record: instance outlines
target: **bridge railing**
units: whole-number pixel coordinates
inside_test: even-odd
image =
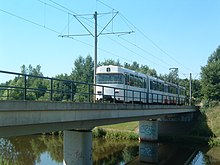
[[[151,93],[146,92],[138,90],[133,90],[120,88],[116,88],[107,86],[102,86],[94,84],[82,82],[78,82],[74,81],[55,78],[45,77],[37,75],[31,75],[19,73],[4,71],[0,71],[0,75],[9,75],[13,76],[13,78],[4,83],[0,83],[0,100],[27,100],[50,101],[63,101],[86,102],[96,102],[98,97],[102,96],[101,102],[105,102],[105,97],[114,98],[118,98],[112,100],[113,103],[120,101],[121,102],[129,102],[133,103],[137,102],[152,103],[166,103],[166,100],[168,100],[172,103],[176,103],[180,101],[180,99],[176,97],[163,94]],[[94,92],[94,89],[98,87],[102,89],[101,93]],[[108,95],[105,92],[106,89],[113,90],[112,94]]]

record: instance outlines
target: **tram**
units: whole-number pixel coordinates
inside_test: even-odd
[[[97,67],[96,74],[96,100],[99,101],[122,102],[130,103],[133,102],[137,103],[162,104],[176,104],[181,105],[185,103],[186,96],[185,95],[185,87],[179,86],[179,85],[164,81],[155,77],[147,75],[128,69],[118,66],[108,65],[110,66],[101,66]]]

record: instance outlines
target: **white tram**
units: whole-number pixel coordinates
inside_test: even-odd
[[[101,66],[97,68],[96,75],[96,100],[99,101],[106,100],[111,102],[115,101],[116,102],[134,102],[141,103],[162,104],[184,104],[186,96],[185,95],[185,88],[172,83],[166,82],[157,78],[140,73],[117,66],[108,65],[110,66]]]

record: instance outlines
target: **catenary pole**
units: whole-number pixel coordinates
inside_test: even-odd
[[[64,38],[62,37],[72,38],[78,36],[86,36],[90,35],[94,37],[94,73],[93,77],[94,81],[94,97],[96,94],[95,95],[96,88],[96,77],[97,61],[97,49],[98,39],[99,35],[107,35],[112,34],[116,35],[116,34],[120,35],[125,34],[130,34],[134,32],[135,31],[123,32],[111,32],[105,33],[103,32],[107,27],[113,20],[119,12],[114,12],[115,15],[111,18],[109,22],[104,26],[100,33],[98,33],[98,29],[97,18],[98,14],[96,10],[93,16],[94,16],[94,20],[95,26],[94,33],[91,32],[78,17],[83,16],[81,15],[73,15],[80,24],[85,28],[88,33],[86,34],[76,34],[70,35],[68,29],[68,35],[60,35],[58,36]],[[101,13],[104,14],[110,14],[108,13]],[[85,15],[89,15],[91,14],[87,14]],[[68,23],[69,25],[69,22]]]
[[[95,11],[94,17],[95,25],[94,40],[94,84],[96,84],[96,75],[97,61],[97,44],[98,40],[96,39],[98,39],[97,32],[97,12]],[[95,91],[95,85],[94,87],[94,93]]]
[[[192,102],[192,74],[190,72],[190,88],[189,99],[189,103],[191,106]]]

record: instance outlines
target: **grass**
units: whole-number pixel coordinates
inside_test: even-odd
[[[212,132],[213,132],[214,136],[219,137],[220,137],[220,106],[213,108],[206,111],[206,115],[208,120],[207,123]]]
[[[98,127],[101,128],[109,130],[113,130],[126,131],[138,132],[136,131],[139,125],[139,122],[135,121],[136,122],[130,122],[117,124],[104,126]]]
[[[173,139],[172,135],[171,137],[171,141],[175,141],[182,138],[185,138],[184,141],[188,141],[185,139],[191,139],[191,141],[196,141],[194,142],[201,141],[201,143],[203,143],[207,142],[209,138],[210,139],[208,143],[211,146],[220,146],[220,106],[213,108],[211,108],[201,112],[201,114],[198,118],[193,130],[192,129],[191,137],[177,137]],[[139,122],[135,121],[137,122],[130,122],[118,124],[103,126],[97,128],[95,136],[100,137],[118,139],[137,139],[138,137],[138,130]]]
[[[129,140],[138,140],[138,135],[137,130],[139,123],[140,122],[129,122],[125,123],[111,125],[103,126],[98,127],[93,130],[93,136],[95,137],[108,139],[112,139]]]
[[[220,146],[220,106],[219,106],[206,110],[207,122],[208,125],[213,134],[209,142],[209,145],[212,146]]]

